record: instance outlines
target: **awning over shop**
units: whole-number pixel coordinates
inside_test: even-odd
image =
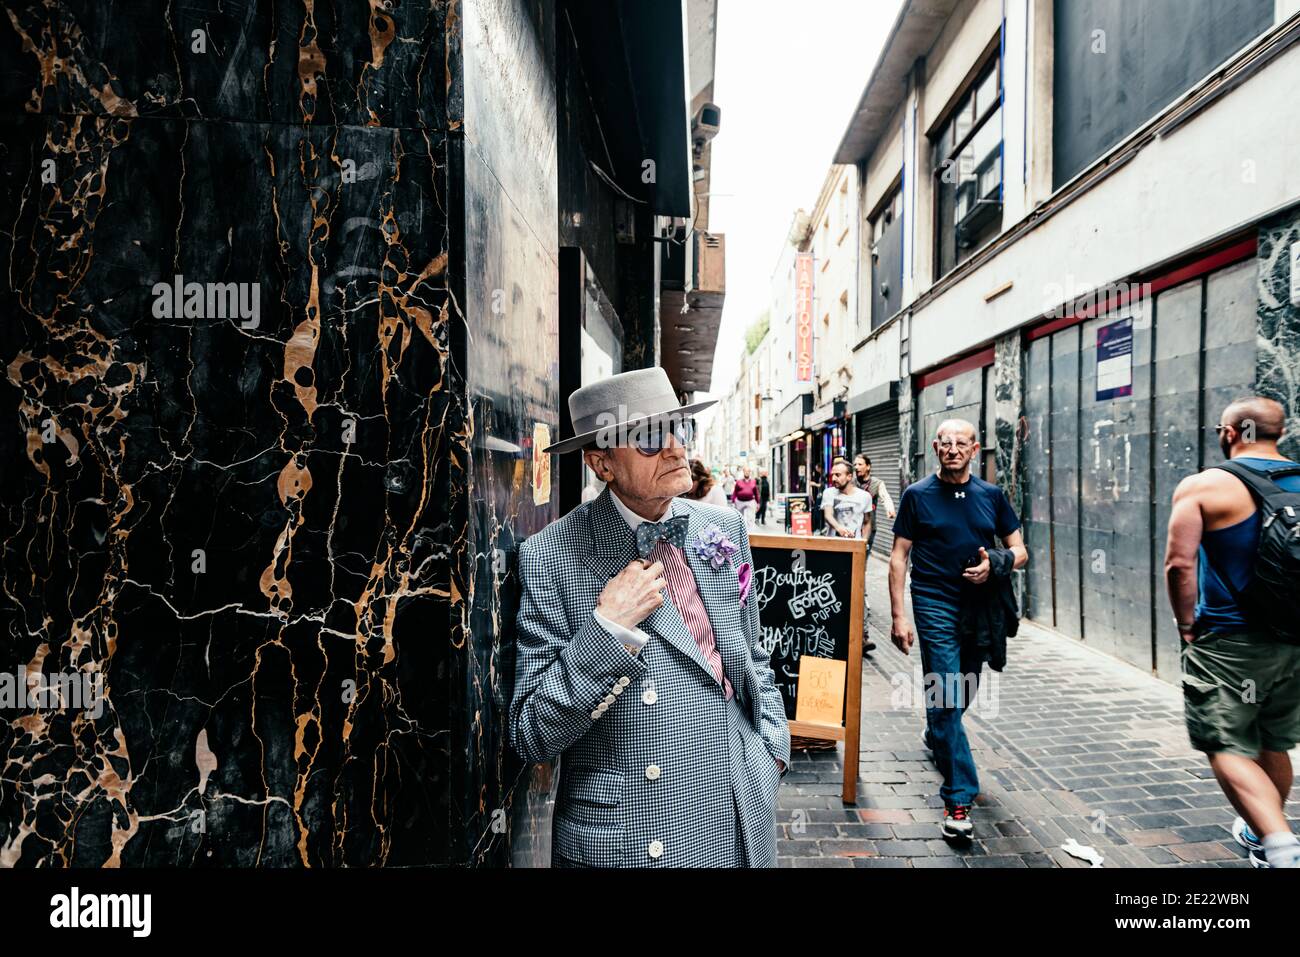
[[[782,440],[787,435],[803,428],[804,422],[805,409],[810,405],[811,395],[807,394],[801,394],[781,409],[774,418],[772,428],[772,434]]]
[[[612,2],[586,4],[582,17],[572,17],[566,27],[574,30],[598,113],[614,109],[610,104],[631,102],[637,105],[634,121],[603,126],[604,143],[615,168],[606,171],[626,194],[651,205],[655,214],[685,218],[691,216],[692,170],[684,4],[681,0],[616,0]],[[647,158],[655,162],[653,185],[647,184],[643,164]]]
[[[846,414],[853,415],[886,403],[896,403],[900,393],[900,384],[898,380],[894,380],[849,397]]]
[[[836,419],[842,418],[846,413],[846,403],[844,399],[837,399],[820,407],[805,417],[804,427],[811,429],[818,428]]]

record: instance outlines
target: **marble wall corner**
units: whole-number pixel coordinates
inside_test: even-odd
[[[1257,367],[1256,378],[1258,394],[1279,400],[1286,413],[1286,433],[1279,445],[1280,450],[1291,459],[1300,460],[1300,307],[1290,302],[1292,282],[1291,248],[1300,241],[1300,209],[1293,209],[1260,227],[1258,239]]]
[[[1018,331],[1000,338],[995,342],[994,363],[992,370],[995,437],[995,452],[997,480],[1017,514],[1021,514],[1023,509],[1022,447],[1024,436],[1025,422],[1023,409],[1024,383],[1024,351],[1021,335]]]

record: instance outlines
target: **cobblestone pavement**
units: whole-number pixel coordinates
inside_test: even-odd
[[[1188,747],[1179,689],[1068,638],[1025,623],[1009,647],[1007,670],[982,684],[979,700],[964,720],[980,774],[982,793],[975,808],[976,838],[966,849],[950,845],[939,836],[943,804],[937,795],[941,778],[920,741],[925,721],[919,691],[921,669],[917,648],[906,657],[889,642],[886,563],[874,554],[869,564],[870,632],[878,647],[864,659],[861,752],[857,806],[845,806],[840,799],[843,751],[797,752],[781,787],[779,867],[1089,867],[1059,848],[1072,837],[1099,850],[1107,867],[1162,866],[1250,866],[1228,830],[1234,817],[1203,757]]]

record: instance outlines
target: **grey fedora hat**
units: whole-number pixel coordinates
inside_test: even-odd
[[[659,366],[617,374],[578,389],[569,396],[568,405],[575,435],[544,448],[543,453],[562,453],[580,449],[602,438],[608,439],[616,436],[622,427],[666,416],[683,417],[716,404],[716,399],[680,406],[666,371]]]

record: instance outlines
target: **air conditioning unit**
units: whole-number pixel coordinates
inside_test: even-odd
[[[713,234],[697,230],[692,235],[691,279],[689,291],[700,293],[725,293],[725,237],[720,234]]]

